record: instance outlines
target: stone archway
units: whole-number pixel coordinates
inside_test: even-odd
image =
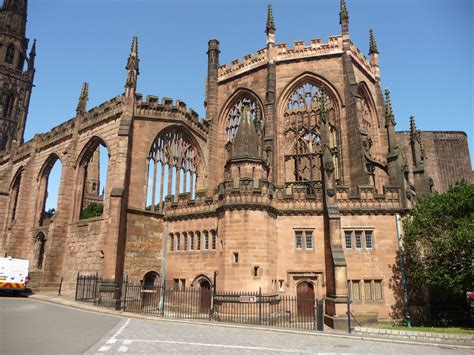
[[[207,277],[203,276],[198,278],[197,278],[194,284],[198,286],[200,291],[199,298],[199,311],[202,313],[208,313],[210,309],[211,305],[211,297],[212,289],[210,280]]]
[[[155,271],[149,271],[144,275],[143,280],[141,293],[142,303],[142,308],[149,306],[155,306],[159,304],[161,286],[160,285],[160,275]]]
[[[37,269],[42,269],[44,261],[45,248],[46,240],[45,234],[41,232],[37,235],[36,240],[37,245],[36,248],[37,249],[35,261],[35,265]]]
[[[314,319],[314,312],[315,292],[313,283],[307,281],[303,281],[297,284],[297,309],[298,317],[306,318],[310,319]]]

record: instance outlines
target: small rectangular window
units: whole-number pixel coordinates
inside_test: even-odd
[[[362,241],[361,237],[362,233],[361,231],[355,231],[355,241],[356,247],[357,249],[361,249],[362,247]]]
[[[190,250],[194,250],[194,234],[192,233],[190,233]]]
[[[366,249],[372,249],[373,247],[373,236],[372,231],[365,231],[365,245]]]
[[[372,294],[372,282],[369,280],[364,280],[364,286],[365,296],[365,300],[371,300],[373,299]]]
[[[284,280],[279,280],[279,291],[284,291]]]
[[[233,263],[238,264],[239,262],[239,254],[236,252],[234,252],[233,255]]]
[[[382,281],[380,280],[375,280],[374,282],[375,300],[381,300],[383,299],[382,288]]]
[[[357,301],[360,300],[360,281],[358,280],[355,280],[351,281],[351,287],[352,299]]]
[[[186,286],[186,280],[184,279],[179,280],[181,281],[181,289],[184,290]]]
[[[196,234],[197,250],[200,251],[201,249],[201,239],[199,231],[197,234],[196,232]]]
[[[259,272],[260,268],[259,266],[254,266],[253,271],[253,275],[254,277],[258,277],[259,276]]]
[[[345,243],[346,249],[352,249],[352,231],[345,231]]]
[[[296,231],[295,234],[296,249],[302,249],[302,232],[300,231]]]
[[[313,235],[312,231],[306,231],[305,235],[306,243],[306,249],[313,249]]]
[[[180,251],[180,235],[181,234],[177,233],[176,238],[176,251]]]
[[[188,244],[187,235],[188,234],[183,234],[183,250],[186,251],[187,251],[187,245],[188,247],[187,242]]]
[[[173,286],[174,290],[179,290],[179,284],[180,280],[178,279],[174,279],[173,282]]]

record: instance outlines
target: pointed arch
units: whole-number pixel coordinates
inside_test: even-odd
[[[37,177],[39,188],[39,195],[37,209],[37,215],[36,219],[41,227],[42,226],[47,225],[53,221],[59,209],[59,192],[61,188],[62,176],[62,169],[63,163],[58,154],[54,153],[51,153],[44,162]],[[54,169],[53,179],[57,186],[53,191],[51,188],[51,174]],[[58,165],[59,162],[60,171],[54,170]],[[54,197],[53,202],[48,198]],[[51,190],[55,193],[50,194]],[[47,203],[49,205],[48,209]]]
[[[99,217],[104,213],[105,207],[105,198],[107,195],[107,184],[109,168],[110,149],[105,140],[97,135],[93,135],[84,145],[76,160],[75,166],[76,170],[76,180],[75,205],[74,218],[85,219]]]
[[[13,222],[16,218],[16,213],[18,206],[20,198],[20,192],[24,170],[24,166],[20,166],[22,167],[18,168],[11,181],[9,189],[10,200],[8,210],[10,215],[9,220]]]
[[[257,93],[250,89],[245,87],[239,87],[230,95],[224,103],[219,114],[219,121],[225,130],[226,140],[227,143],[232,142],[237,132],[240,121],[242,102],[247,99],[250,103],[251,113],[254,119],[255,120],[260,122],[260,127],[263,135],[265,127],[265,119],[263,102]]]
[[[152,142],[146,158],[148,162],[148,174],[147,199],[146,203],[147,209],[154,211],[161,210],[166,196],[173,195],[175,200],[180,193],[189,193],[193,199],[197,190],[202,188],[204,180],[205,165],[204,156],[200,146],[195,138],[187,128],[182,125],[170,125],[159,131]]]
[[[312,194],[315,186],[322,183],[321,164],[320,157],[322,153],[321,136],[321,130],[320,106],[322,99],[325,103],[325,107],[328,111],[329,135],[330,146],[334,153],[334,163],[336,180],[340,179],[341,166],[339,161],[341,134],[340,111],[343,105],[341,97],[336,88],[325,78],[317,74],[309,72],[304,72],[288,83],[279,98],[277,105],[277,145],[279,150],[278,157],[280,162],[279,169],[283,169],[286,187],[290,189],[293,184],[308,186],[308,193]]]

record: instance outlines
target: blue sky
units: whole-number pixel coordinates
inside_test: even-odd
[[[139,36],[140,72],[138,91],[143,94],[182,99],[203,117],[204,86],[207,68],[207,41],[214,36],[221,42],[221,65],[265,47],[265,26],[267,1],[249,0],[231,1],[197,0],[30,0],[27,33],[30,39],[37,38],[37,72],[25,136],[26,140],[31,139],[35,133],[44,132],[74,116],[81,85],[85,81],[90,83],[89,108],[122,93],[125,80],[125,66],[133,35]],[[414,114],[419,128],[423,130],[461,130],[468,134],[472,160],[474,155],[473,56],[473,6],[471,0],[346,0],[350,18],[350,33],[352,41],[367,55],[368,49],[368,29],[374,29],[380,56],[383,88],[389,86],[399,131],[408,129],[409,115]],[[276,26],[276,42],[280,43],[321,38],[326,42],[329,35],[340,35],[339,14],[339,0],[272,1]]]

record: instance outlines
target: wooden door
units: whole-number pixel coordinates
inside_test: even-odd
[[[306,282],[302,282],[297,285],[297,305],[298,317],[313,318],[314,316],[314,304],[315,298],[314,287],[312,283]]]
[[[205,280],[201,280],[200,283],[200,311],[204,313],[208,313],[211,306],[211,286],[209,281]]]

